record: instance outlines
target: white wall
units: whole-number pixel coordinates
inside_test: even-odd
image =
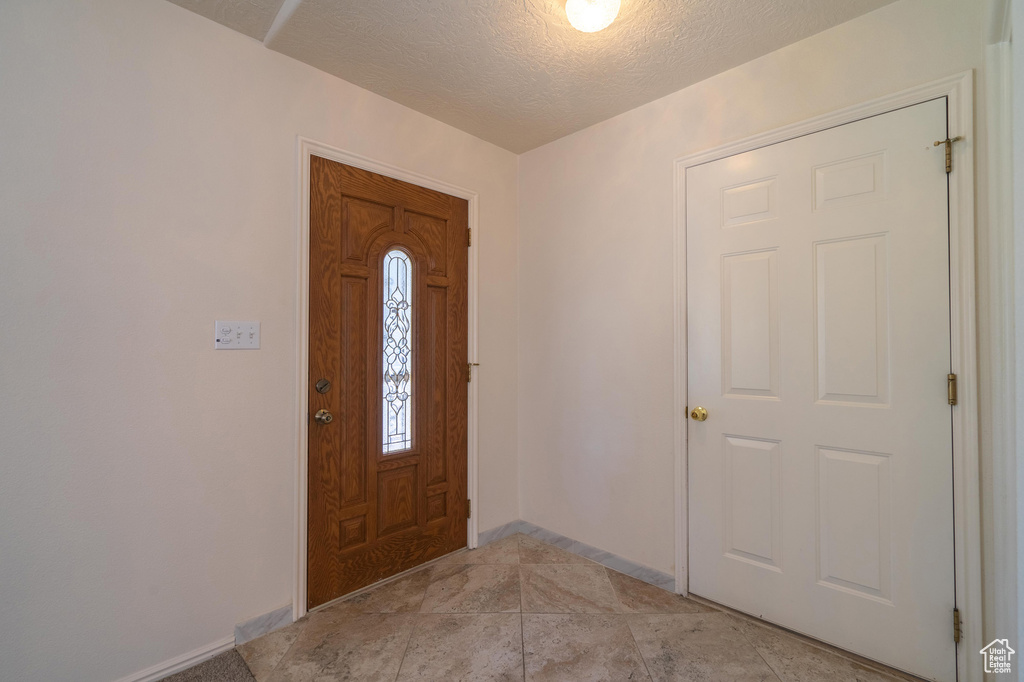
[[[480,527],[483,531],[519,517],[661,570],[673,571],[672,447],[672,161],[677,157],[970,68],[982,68],[981,0],[905,0],[517,158],[498,148],[273,52],[258,43],[161,0],[10,0],[0,3],[0,660],[0,677],[20,680],[113,680],[231,634],[233,625],[291,601],[295,445],[296,135],[301,135],[480,192],[480,301]],[[988,355],[987,282],[979,280],[984,516],[992,519],[994,463],[985,401],[990,377],[1012,370]],[[216,317],[263,320],[263,349],[257,353],[213,353],[209,330]],[[1024,286],[1017,278],[1017,391],[1024,389]],[[979,106],[975,142],[979,198],[986,193],[985,118]],[[999,241],[987,235],[985,201],[978,201],[979,274]],[[1024,181],[1017,174],[1017,273],[1024,271]],[[1024,57],[1016,51],[1016,129],[1024,130]],[[993,530],[986,523],[986,585],[991,585]],[[989,615],[1002,606],[999,594],[986,590]],[[1024,10],[1013,2],[1018,35],[1024,31]],[[978,102],[984,102],[985,78],[978,78]]]
[[[278,54],[259,43],[162,0],[6,1],[0,3],[0,466],[0,679],[110,681],[231,635],[235,624],[291,602],[294,526],[297,178],[297,134],[480,192],[480,307],[480,529],[518,519],[516,424],[516,321],[517,158],[501,149]],[[215,318],[262,320],[262,349],[257,352],[213,352],[211,332]]]
[[[987,253],[987,267],[978,271],[979,290],[990,303],[986,308],[979,308],[979,327],[990,339],[988,361],[981,361],[982,374],[988,378],[992,391],[982,409],[982,424],[988,427],[983,431],[986,460],[992,466],[988,479],[992,484],[985,510],[986,572],[987,640],[1008,637],[1015,643],[1019,642],[1018,629],[1019,570],[1017,535],[1019,531],[1016,446],[1015,353],[1013,195],[1013,147],[1011,143],[1013,123],[1011,25],[1010,0],[987,0],[988,20],[988,45],[986,52],[987,115],[990,133],[988,187],[989,223]]]
[[[1016,543],[1017,593],[1016,614],[1016,634],[1019,651],[1024,639],[1024,559],[1024,445],[1024,0],[1012,0],[1012,31],[1015,41],[1012,50],[1012,67],[1013,186],[1014,229],[1013,236],[1015,273],[1014,294],[1015,316],[1015,341],[1016,455]],[[1024,680],[1024,665],[1017,664],[1017,680]]]
[[[526,154],[520,157],[520,492],[523,519],[669,573],[673,572],[673,159],[969,69],[983,64],[982,2],[958,0],[903,0]],[[979,110],[973,142],[983,197],[985,121]],[[984,239],[984,206],[979,207],[979,239]]]

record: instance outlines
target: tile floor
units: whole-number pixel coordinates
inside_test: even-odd
[[[237,648],[258,682],[289,682],[443,680],[569,681],[600,680],[812,682],[869,682],[901,680],[787,633],[665,591],[616,572],[584,558],[523,535],[514,535],[477,550],[459,552],[396,580],[314,612],[299,621]]]

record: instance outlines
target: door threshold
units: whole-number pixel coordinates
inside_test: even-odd
[[[886,665],[877,661],[862,656],[760,618],[753,616],[730,607],[689,592],[687,598],[710,607],[720,610],[743,620],[778,632],[811,646],[840,657],[881,674],[888,675],[907,682],[929,682],[929,680]]]
[[[307,610],[307,613],[313,613],[329,607],[402,578],[428,567],[432,566],[445,559],[461,552],[467,551],[467,548],[463,547],[450,553],[425,562],[399,573],[338,597],[334,599]]]

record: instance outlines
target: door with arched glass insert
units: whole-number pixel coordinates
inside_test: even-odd
[[[310,608],[466,545],[467,301],[467,201],[317,157],[310,158],[310,307],[307,586]]]

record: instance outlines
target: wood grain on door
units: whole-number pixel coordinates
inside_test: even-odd
[[[465,546],[467,521],[467,389],[468,262],[467,241],[468,203],[462,199],[314,156],[310,160],[310,299],[308,489],[308,604],[311,608]],[[314,417],[322,409],[333,417],[328,423]],[[330,382],[328,391],[316,389],[322,378]],[[384,260],[395,263],[385,273]]]

